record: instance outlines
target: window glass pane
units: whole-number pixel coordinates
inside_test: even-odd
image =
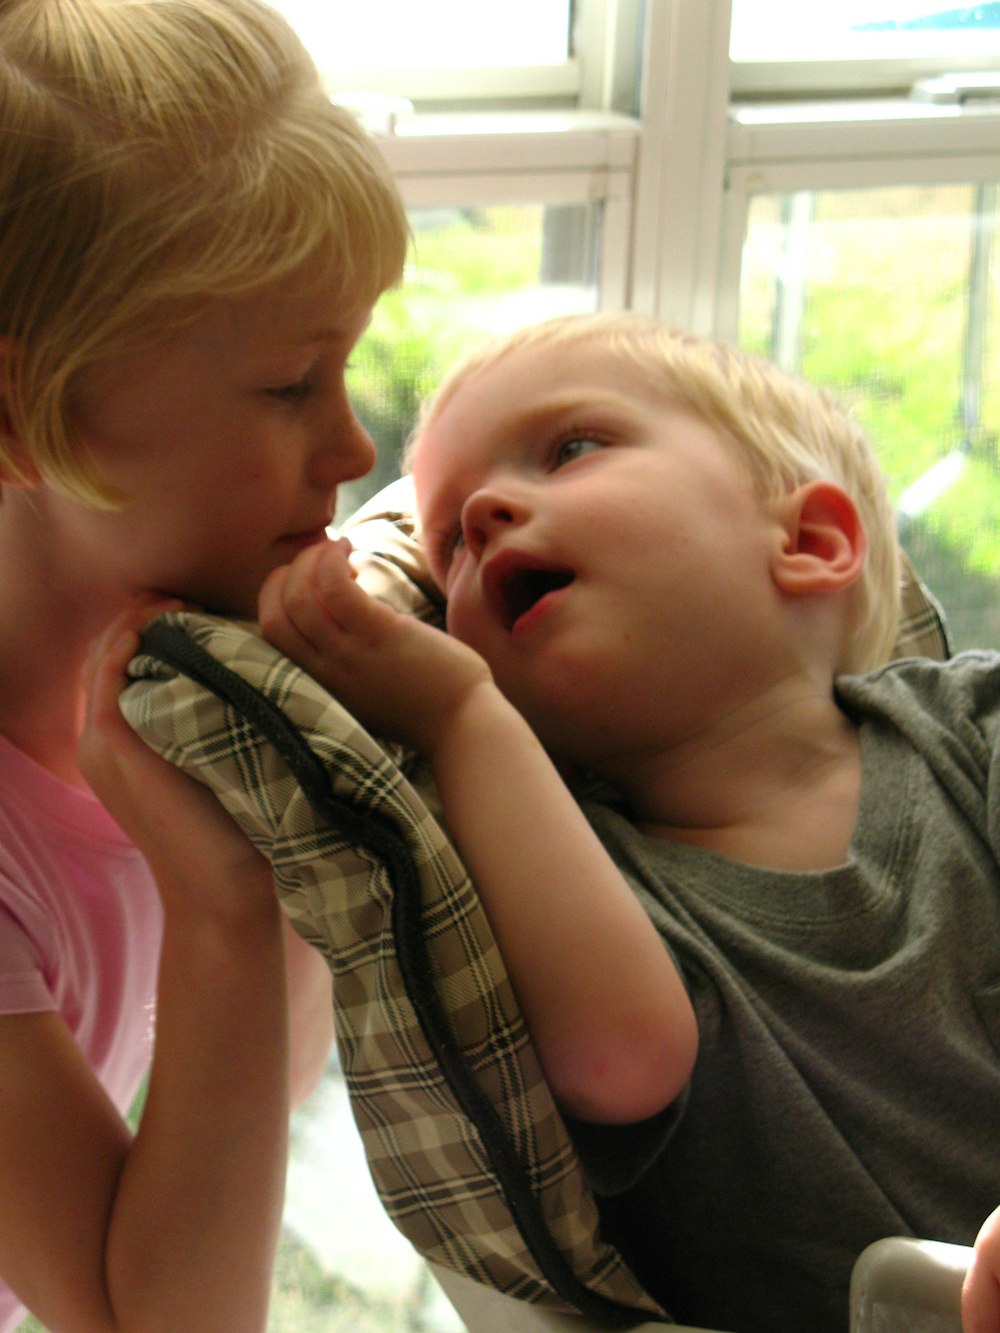
[[[507,0],[497,6],[460,0],[365,0],[359,4],[330,4],[315,0],[270,0],[291,21],[324,70],[376,69],[421,66],[436,67],[556,64],[568,59],[570,0]]]
[[[897,505],[902,539],[923,577],[942,602],[958,647],[1000,647],[1000,461],[1000,349],[995,255],[998,188],[993,184],[757,196],[752,203],[744,252],[739,335],[744,344],[834,390],[859,419],[875,443]]]
[[[340,519],[398,474],[398,455],[415,419],[418,404],[461,353],[492,334],[563,312],[597,308],[596,263],[600,209],[588,205],[548,206],[537,204],[520,206],[418,209],[409,212],[414,241],[404,286],[386,294],[378,304],[370,328],[352,356],[349,387],[356,410],[378,446],[379,461],[371,476],[341,488]]]
[[[836,3],[807,4],[799,0],[733,0],[730,50],[734,61],[869,59],[939,56],[945,65],[950,53],[977,53],[985,57],[1000,53],[1000,3],[960,5],[943,0],[840,0]]]

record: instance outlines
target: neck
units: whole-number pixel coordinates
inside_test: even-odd
[[[0,733],[37,762],[73,785],[85,785],[77,767],[76,753],[84,717],[82,670],[90,644],[127,601],[126,595],[103,592],[60,548],[56,534],[47,529],[42,511],[33,510],[31,493],[5,490],[0,505]]]
[[[660,750],[637,756],[605,773],[629,801],[637,827],[655,836],[699,846],[751,864],[787,870],[822,870],[844,862],[857,815],[860,792],[860,753],[856,730],[835,703],[832,693],[797,677],[787,681],[701,732]]]

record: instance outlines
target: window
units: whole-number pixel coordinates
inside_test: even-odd
[[[389,92],[419,101],[462,99],[543,97],[573,97],[578,89],[577,69],[571,55],[571,0],[507,0],[501,8],[457,0],[368,0],[362,5],[321,5],[312,0],[277,0],[275,7],[285,13],[311,51],[335,95],[354,90]]]
[[[364,7],[316,6],[313,0],[279,0],[278,5],[317,53],[334,68],[346,70],[438,65],[452,67],[557,63],[568,58],[570,5],[567,0],[507,0],[502,12],[463,0],[426,0],[417,6],[410,0],[369,0]]]
[[[342,1077],[333,1063],[316,1092],[294,1115],[282,1237],[276,1266],[268,1333],[461,1333],[465,1328],[422,1260],[385,1214],[370,1178]]]
[[[945,69],[975,71],[1000,67],[1000,4],[962,5],[956,0],[849,0],[836,4],[802,5],[790,0],[733,0],[730,52],[734,65],[734,86],[739,94],[796,90],[802,92],[841,89],[909,87],[916,79]]]
[[[949,5],[943,0],[846,0],[836,4],[804,6],[795,0],[734,0],[729,55],[737,62],[772,59],[813,60],[833,56],[844,59],[899,58],[911,54],[940,58],[945,55],[998,52],[997,38],[1000,33],[1000,6],[995,4]]]
[[[875,442],[897,510],[901,537],[918,568],[947,608],[950,629],[959,647],[1000,645],[1000,613],[995,592],[1000,572],[1000,455],[1000,346],[998,342],[998,292],[992,275],[997,227],[997,185],[979,183],[756,194],[751,205],[743,254],[738,339],[745,345],[836,391]]]
[[[727,100],[718,278],[712,325],[839,392],[861,418],[876,446],[898,507],[901,538],[919,570],[943,602],[957,647],[1000,647],[994,590],[1000,571],[1000,531],[994,518],[1000,472],[997,454],[997,295],[994,275],[1000,103],[989,100],[983,87],[972,100],[939,100],[934,87],[921,93]],[[935,33],[937,78],[941,81],[955,50],[973,35],[983,65],[1000,47],[1000,7],[882,3],[869,5],[861,37],[899,49]],[[838,11],[852,22],[859,14],[848,4]],[[744,11],[761,5],[744,0]]]
[[[637,94],[634,57],[642,0],[516,0],[502,9],[461,0],[374,0],[360,12],[303,0],[276,0],[325,71],[331,93],[355,109],[377,136],[409,208],[414,239],[404,287],[381,300],[372,326],[353,358],[353,393],[360,413],[379,447],[379,463],[368,479],[343,489],[339,511],[342,517],[395,475],[401,443],[410,429],[417,404],[459,349],[508,326],[562,311],[626,303],[638,120],[614,107],[634,107]]]

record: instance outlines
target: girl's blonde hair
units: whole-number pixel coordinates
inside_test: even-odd
[[[865,671],[888,660],[899,623],[901,570],[895,520],[880,470],[867,437],[830,394],[733,345],[697,337],[632,313],[560,317],[487,343],[454,368],[423,407],[407,456],[418,446],[423,431],[469,378],[519,349],[542,346],[563,348],[568,358],[583,343],[599,341],[610,355],[637,369],[665,401],[691,410],[735,446],[761,502],[777,499],[806,482],[821,479],[841,485],[857,506],[869,545],[862,575],[852,591],[852,623],[838,671]]]
[[[310,58],[284,19],[259,0],[0,0],[0,337],[8,354],[0,359],[0,411],[5,405],[24,454],[0,459],[14,477],[30,464],[51,484],[83,501],[108,507],[116,502],[73,433],[72,403],[82,371],[111,355],[154,343],[180,327],[211,299],[242,296],[276,281],[306,281],[311,273],[335,274],[344,303],[371,303],[401,276],[408,234],[404,210],[381,154],[350,113],[330,103]]]

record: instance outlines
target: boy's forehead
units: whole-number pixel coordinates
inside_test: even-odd
[[[439,463],[447,453],[461,453],[464,449],[499,453],[519,438],[570,415],[585,418],[588,412],[626,410],[644,406],[659,410],[680,405],[648,371],[591,337],[585,339],[520,344],[484,365],[476,365],[451,388],[424,428],[421,438],[429,436]]]

